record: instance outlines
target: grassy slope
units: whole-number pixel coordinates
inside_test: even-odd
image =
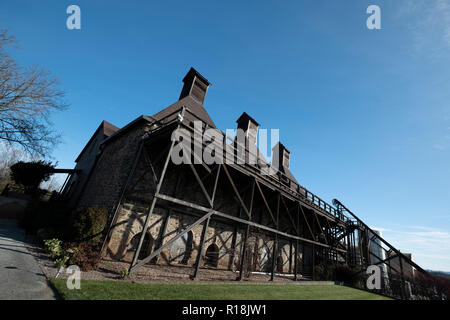
[[[66,288],[66,279],[50,279],[64,299],[75,300],[103,300],[130,299],[137,300],[141,299],[154,300],[243,300],[259,300],[263,299],[284,300],[360,300],[373,299],[378,300],[387,298],[367,292],[346,287],[333,285],[308,285],[264,284],[162,284],[158,283],[144,284],[116,281],[95,281],[81,280],[81,290],[70,290]]]

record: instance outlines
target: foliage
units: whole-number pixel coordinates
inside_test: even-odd
[[[65,255],[60,257],[54,260],[55,264],[58,268],[65,267],[67,266],[67,261],[68,263],[69,257]]]
[[[127,268],[125,268],[121,271],[120,276],[123,280],[124,279],[129,275],[129,269]]]
[[[52,148],[58,144],[60,140],[59,135],[53,131],[49,115],[54,111],[65,109],[66,105],[62,100],[64,93],[57,88],[57,81],[46,71],[38,67],[22,68],[6,52],[5,47],[16,43],[15,38],[9,35],[6,30],[0,30],[0,80],[0,126],[0,139],[11,145],[18,145],[30,154],[39,155],[44,157],[48,155]]]
[[[321,281],[329,281],[334,280],[334,265],[330,264],[329,265],[321,264],[317,264],[315,267],[315,279]]]
[[[361,269],[356,267],[352,268],[347,265],[343,265],[339,264],[335,265],[331,263],[326,265],[322,263],[315,266],[315,279],[321,281],[337,281],[342,282],[347,285],[358,288],[364,288],[364,284],[366,279],[365,274]]]
[[[347,265],[337,265],[335,271],[335,280],[338,281],[344,282],[344,283],[353,287],[364,288],[365,274],[360,268],[351,268]]]
[[[22,149],[11,146],[1,141],[0,142],[0,190],[4,189],[6,185],[10,184],[12,181],[10,171],[10,166],[19,161],[31,160]]]
[[[10,167],[11,171],[11,178],[18,184],[23,185],[27,194],[34,196],[38,196],[39,185],[44,181],[48,181],[52,173],[52,170],[56,167],[51,162],[47,162],[41,160],[37,161],[26,162],[20,161],[14,164]]]
[[[100,257],[101,242],[83,242],[79,243],[70,243],[66,244],[67,252],[70,257],[68,261],[68,265],[77,265],[81,270],[85,271],[92,270],[96,269],[100,261],[101,255]]]
[[[81,270],[86,271],[96,269],[100,261],[100,254],[101,242],[92,243],[94,242],[68,243],[63,244],[61,240],[55,238],[53,239],[45,240],[44,243],[45,250],[53,261],[57,267],[64,267],[68,265],[77,265]]]
[[[433,299],[450,299],[450,280],[446,278],[429,274],[419,274],[413,279],[408,279],[411,283],[413,289],[413,293],[420,296],[424,296]]]
[[[73,221],[72,225],[73,231],[73,236],[74,240],[79,241],[96,241],[100,239],[104,230],[106,226],[108,217],[108,213],[106,209],[101,207],[83,207],[76,209],[73,213]]]
[[[64,252],[62,246],[62,241],[55,238],[53,239],[45,240],[44,243],[45,248],[46,252],[50,255],[50,258],[54,260],[62,256]]]

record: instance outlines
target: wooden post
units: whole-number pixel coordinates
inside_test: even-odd
[[[272,263],[272,268],[270,281],[274,281],[275,265],[277,257],[278,235],[276,232],[273,246]],[[280,197],[280,193],[278,193],[277,209],[276,224],[276,228],[278,232],[279,217]]]
[[[231,254],[228,266],[228,269],[229,271],[233,271],[233,267],[236,254],[236,248],[237,234],[238,228],[239,227],[235,226],[233,232],[233,236],[231,246]]]
[[[114,211],[114,213],[110,223],[107,235],[104,240],[102,244],[102,247],[100,251],[102,256],[111,237],[112,230],[115,222],[118,216],[118,214],[121,208],[123,199],[126,193],[130,183],[133,177],[138,163],[144,147],[144,141],[142,140],[140,144],[139,148],[137,152],[131,169],[124,187],[120,196],[119,201]]]
[[[159,239],[158,246],[155,248],[158,249],[162,246],[164,239],[164,237],[166,232],[172,209],[168,208],[167,210],[168,210],[166,217],[164,218],[163,222],[159,236]],[[153,263],[157,263],[158,259],[158,256],[152,260]]]
[[[315,278],[315,246],[316,245],[312,244],[312,279],[314,282]]]
[[[196,261],[194,273],[191,278],[193,280],[196,278],[198,273],[199,267],[201,263],[202,257],[202,253],[205,240],[207,231],[209,225],[210,219],[210,217],[207,217],[209,218],[205,221],[202,232],[200,242],[196,259]]]
[[[241,281],[243,279],[243,275],[245,264],[245,258],[247,242],[249,233],[250,225],[247,225],[245,231],[243,242],[241,257],[240,264],[240,268],[239,275],[237,279],[239,281]]]
[[[298,261],[298,240],[296,240],[295,248],[295,252],[294,269],[294,281],[297,281],[297,277]]]
[[[401,254],[398,255],[400,268],[401,278],[401,297],[402,299],[406,299],[405,284],[404,274],[403,269],[402,258]]]
[[[292,271],[292,261],[293,247],[293,243],[291,238],[290,242],[289,253],[289,273],[293,272]]]
[[[139,242],[137,250],[136,249],[130,268],[130,272],[132,267],[136,264],[144,239],[150,220],[151,216],[152,216],[155,205],[156,205],[157,197],[159,194],[160,189],[164,180],[165,174],[171,157],[171,153],[173,149],[175,142],[176,141],[173,141],[170,146],[169,150],[158,184],[154,194],[150,208],[147,214],[146,220],[145,220],[142,232]]]
[[[240,282],[243,278],[243,274],[245,266],[245,260],[247,245],[248,238],[250,230],[250,224],[247,224],[245,231],[242,249],[242,251],[240,263],[240,268],[239,275],[237,279]],[[254,193],[256,182],[257,181],[253,179],[251,196],[250,207],[248,214],[248,219],[249,223],[251,221],[253,208]],[[245,210],[245,206],[241,207]]]

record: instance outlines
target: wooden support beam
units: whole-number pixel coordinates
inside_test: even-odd
[[[155,187],[158,183],[158,179],[156,173],[154,169],[154,167],[151,161],[150,156],[146,150],[145,147],[143,151],[144,153],[144,158],[147,163],[147,164],[150,168],[152,172],[152,176]]]
[[[237,280],[240,281],[243,279],[243,275],[245,266],[245,257],[247,246],[248,237],[250,228],[250,225],[247,225],[245,229],[244,237],[243,242],[241,256],[240,263],[240,267],[239,274]]]
[[[315,246],[316,245],[312,244],[312,280],[314,281],[316,277],[315,276],[315,255],[316,251],[315,250]]]
[[[223,165],[224,172],[225,172],[227,176],[229,181],[231,184],[236,196],[238,199],[241,205],[248,217],[250,217],[250,214],[238,191],[238,190],[235,185],[229,172],[226,165]]]
[[[201,189],[204,195],[211,207],[212,207],[212,201],[204,185],[202,180],[200,178],[193,164],[191,162],[189,165]]]
[[[168,211],[166,216],[163,221],[163,224],[160,231],[158,244],[156,248],[156,249],[161,247],[163,243],[166,231],[167,231],[168,222],[170,218],[172,209],[168,208]],[[156,263],[158,259],[158,257],[155,257],[155,258],[152,262]]]
[[[234,271],[233,265],[234,267],[234,262],[236,254],[236,248],[237,236],[238,228],[235,224],[233,232],[233,236],[231,246],[231,253],[228,265],[228,270],[230,271]]]
[[[278,226],[277,222],[273,214],[267,201],[259,184],[257,180],[255,178],[256,185],[262,198],[265,205],[273,221],[275,226]]]
[[[301,237],[282,232],[267,226],[226,214],[222,212],[216,210],[212,210],[215,215],[247,225],[247,224],[253,227],[273,233],[276,233],[281,236],[288,238],[297,239],[304,242],[309,243],[313,243],[319,246],[324,247],[328,247],[328,245],[315,241]],[[211,209],[206,207],[195,204],[166,195],[162,194],[158,194],[157,198],[168,201],[188,207],[198,210],[202,211],[207,212],[211,211]],[[346,252],[347,251],[340,249],[336,249],[342,252]]]
[[[172,151],[176,141],[172,141],[169,149],[159,181],[149,210],[146,217],[143,227],[138,246],[131,263],[129,271],[131,272],[138,259],[139,255],[144,239],[150,220],[152,214],[158,198],[157,197],[160,191],[170,159],[171,155],[171,151]]]
[[[111,236],[113,227],[117,220],[118,216],[118,214],[122,205],[123,200],[126,193],[133,177],[140,157],[142,153],[144,146],[144,140],[142,140],[139,146],[134,159],[131,169],[124,187],[121,193],[121,195],[117,204],[115,208],[114,213],[109,226],[108,233],[103,242],[102,247],[100,252],[102,256],[104,252],[106,248],[106,244],[109,243]]]
[[[193,229],[196,226],[200,224],[211,216],[214,213],[211,209],[211,211],[207,213],[199,219],[192,224],[186,228],[180,233],[178,234],[173,238],[161,247],[153,252],[148,256],[140,261],[139,263],[132,266],[129,271],[130,273],[142,266],[159,254],[166,248],[170,246],[177,240]]]
[[[278,235],[276,232],[275,237],[274,243],[273,245],[272,264],[271,276],[270,281],[274,281],[275,266],[277,258],[278,246]],[[276,221],[277,231],[278,229],[279,222],[280,200],[281,196],[279,192],[278,194],[277,209],[276,216],[277,216]]]
[[[318,226],[322,236],[323,236],[326,243],[327,245],[328,243],[327,238],[324,232],[323,231],[322,227],[320,223],[319,219],[315,210],[313,210],[314,215],[316,219]]]
[[[299,206],[303,215],[304,219],[309,230],[310,234],[312,238],[312,239],[316,240],[316,238],[309,223],[305,213],[304,212],[301,204],[299,202]]]
[[[295,258],[294,263],[294,281],[297,281],[298,259],[298,240],[296,240],[295,245],[295,255],[294,260]]]
[[[218,184],[220,173],[222,165],[223,164],[219,164],[218,166],[215,182],[212,196],[211,201],[212,199],[212,203],[211,207],[213,207],[215,197]]]
[[[208,217],[204,223],[204,225],[202,231],[200,242],[197,255],[196,260],[195,266],[194,273],[191,278],[192,280],[196,279],[201,262],[202,258],[202,254],[205,240],[207,231],[209,225],[210,219],[210,217]]]
[[[239,275],[237,280],[240,281],[243,279],[243,273],[245,269],[245,261],[247,245],[248,237],[250,229],[250,224],[247,224],[245,231],[244,241],[243,244],[241,257],[240,264],[240,270]],[[256,180],[253,180],[252,187],[251,198],[249,216],[249,220],[247,221],[251,222],[253,209],[254,195]]]
[[[284,206],[286,210],[286,212],[292,224],[292,226],[297,234],[298,236],[299,234],[299,230],[296,226],[296,224],[293,218],[290,213],[290,210],[287,205],[285,201],[283,196],[281,196],[281,199]]]
[[[292,261],[293,247],[293,243],[291,238],[289,242],[290,243],[289,248],[289,258],[288,273],[290,274],[292,270]]]

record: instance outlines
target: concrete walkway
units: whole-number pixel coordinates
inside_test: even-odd
[[[33,299],[46,300],[54,300],[56,297],[53,291],[49,286],[46,278],[33,256],[28,251],[24,245],[25,236],[23,230],[17,227],[17,220],[0,219],[0,300],[9,300],[13,299],[20,300],[29,300]]]

